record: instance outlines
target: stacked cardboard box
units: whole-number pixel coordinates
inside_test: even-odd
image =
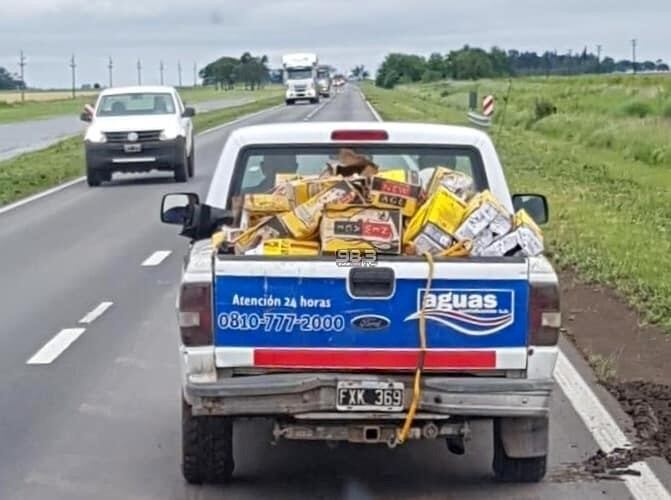
[[[278,175],[275,188],[269,193],[247,195],[242,203],[241,228],[225,228],[213,237],[218,246],[227,246],[237,254],[290,255],[332,254],[342,250],[374,250],[378,253],[418,255],[428,252],[436,256],[463,256],[496,257],[518,255],[535,256],[543,253],[543,238],[541,230],[528,214],[522,210],[513,215],[487,190],[477,193],[471,176],[445,167],[437,167],[424,190],[416,172],[397,170],[379,172],[377,167],[366,158],[346,150],[340,156],[341,162],[329,164],[321,175],[302,178],[294,174]]]

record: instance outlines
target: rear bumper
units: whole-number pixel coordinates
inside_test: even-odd
[[[134,153],[124,153],[124,144],[118,143],[107,143],[97,144],[85,142],[86,163],[89,168],[99,171],[122,172],[134,172],[156,170],[171,170],[185,158],[186,141],[183,137],[173,140],[165,141],[147,142],[141,143],[142,151]]]
[[[404,418],[405,414],[385,414],[365,412],[336,412],[336,387],[339,380],[373,380],[403,382],[406,388],[404,406],[407,410],[412,396],[412,375],[369,375],[346,373],[296,373],[292,374],[272,374],[219,378],[213,382],[196,383],[187,375],[184,388],[186,400],[192,405],[195,414],[252,416],[289,416],[316,419],[383,419]],[[422,397],[418,410],[420,414],[474,417],[548,417],[551,394],[554,384],[553,379],[521,379],[474,377],[470,378],[428,375],[422,381]]]

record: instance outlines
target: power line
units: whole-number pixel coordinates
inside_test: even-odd
[[[178,86],[181,87],[182,87],[182,68],[181,63],[179,60],[177,64],[178,74]]]
[[[633,74],[637,73],[636,55],[637,39],[633,39],[631,40],[632,48],[632,60]]]
[[[164,85],[164,64],[162,60],[160,62],[160,84],[163,85]]]
[[[138,85],[142,86],[142,66],[141,61],[142,60],[138,59],[137,64],[137,81]]]
[[[24,102],[25,100],[25,87],[26,87],[24,75],[24,69],[27,64],[26,59],[22,50],[21,50],[18,64],[20,68],[21,88],[21,101]]]
[[[72,73],[72,98],[74,99],[76,96],[76,67],[77,67],[74,54],[72,54],[70,62],[70,66]]]

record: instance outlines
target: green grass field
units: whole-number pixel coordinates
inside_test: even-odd
[[[78,136],[60,142],[42,150],[25,154],[12,159],[0,162],[0,207],[56,185],[81,176],[85,173],[85,163],[82,138]],[[282,103],[279,95],[271,95],[248,104],[200,114],[194,118],[194,126],[197,131],[201,131],[237,118]]]
[[[0,123],[10,123],[70,114],[77,115],[81,112],[85,104],[95,102],[98,93],[88,91],[82,91],[80,96],[75,99],[70,98],[69,92],[63,91],[35,92],[26,92],[26,102],[21,103],[19,93],[13,92],[0,92]],[[279,95],[283,88],[279,86],[268,86],[258,91],[251,91],[238,88],[229,91],[217,90],[212,87],[200,87],[194,88],[186,87],[180,90],[180,95],[187,104],[213,100],[246,97],[261,99],[271,96]]]
[[[491,134],[496,143],[513,192],[541,192],[549,197],[552,221],[545,229],[549,255],[559,267],[575,269],[584,279],[612,286],[650,321],[659,324],[671,333],[671,161],[671,78],[663,76],[627,76],[513,79],[511,88],[508,81],[448,82],[402,86],[393,90],[383,90],[368,84],[362,89],[385,120],[465,124],[469,89],[477,88],[481,97],[491,92],[498,98],[498,108]],[[541,100],[558,109],[556,113],[543,117]],[[503,100],[510,88],[506,112]]]

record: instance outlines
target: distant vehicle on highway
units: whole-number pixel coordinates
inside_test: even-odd
[[[162,222],[180,225],[192,244],[184,265],[177,307],[181,343],[183,476],[190,484],[229,481],[234,469],[233,429],[238,420],[256,416],[274,421],[273,438],[397,445],[408,439],[442,439],[452,453],[463,454],[473,421],[493,419],[494,476],[503,481],[538,482],[545,476],[549,442],[549,413],[560,327],[558,278],[546,257],[484,257],[477,260],[437,257],[429,266],[418,257],[380,254],[365,257],[345,251],[343,256],[289,256],[234,253],[224,246],[216,248],[212,237],[221,225],[234,234],[242,216],[235,209],[244,193],[264,193],[281,175],[316,176],[344,145],[367,157],[383,171],[402,169],[406,178],[430,179],[438,165],[453,165],[474,179],[476,191],[489,190],[510,212],[525,207],[539,224],[547,220],[546,198],[530,194],[511,196],[497,152],[488,135],[470,128],[423,124],[350,122],[262,125],[233,131],[224,147],[204,204],[195,193],[166,194],[161,211]],[[339,234],[383,234],[373,221],[343,224]],[[285,238],[280,219],[266,218],[265,237]],[[444,238],[439,227],[431,222],[431,238]],[[417,340],[427,328],[428,341]],[[351,188],[340,184],[341,196]]]
[[[329,66],[325,65],[320,65],[317,69],[317,82],[320,95],[324,97],[330,97],[332,83],[330,70]]]
[[[296,53],[283,56],[284,79],[286,87],[285,97],[285,101],[288,106],[299,100],[308,100],[313,103],[318,103],[320,96],[317,81],[317,74],[318,58],[316,54],[310,53]]]
[[[172,171],[176,182],[185,182],[194,175],[195,148],[192,118],[195,114],[195,109],[185,106],[176,89],[166,86],[136,86],[107,89],[101,92],[92,113],[89,109],[81,114],[81,119],[90,123],[85,133],[86,173],[89,186],[98,186],[105,181],[110,181],[114,172],[146,172],[154,170]]]

